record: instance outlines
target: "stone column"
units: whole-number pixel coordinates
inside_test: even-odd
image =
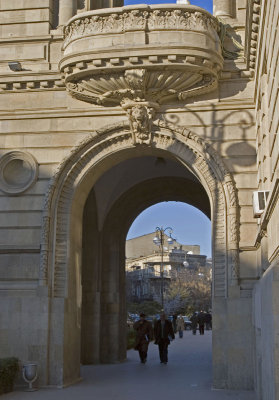
[[[213,12],[214,16],[232,17],[233,13],[233,9],[234,1],[230,0],[213,0]]]
[[[68,20],[76,14],[77,8],[77,0],[60,0],[59,3],[59,26],[64,25],[66,24]]]

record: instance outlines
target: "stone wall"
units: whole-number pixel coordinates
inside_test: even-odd
[[[85,260],[89,260],[85,270],[91,274],[90,263],[94,259],[94,273],[85,284],[82,301],[89,306],[81,311],[78,275],[69,275],[72,279],[63,297],[54,297],[54,275],[50,274],[45,288],[39,285],[40,258],[44,251],[46,232],[42,231],[43,210],[49,184],[58,166],[66,159],[70,164],[75,146],[89,136],[93,138],[105,136],[104,127],[122,123],[124,132],[129,124],[127,113],[119,106],[95,106],[73,98],[67,93],[58,68],[62,55],[62,29],[53,30],[58,15],[52,13],[55,3],[46,0],[2,1],[0,7],[1,20],[0,73],[0,283],[1,309],[0,351],[3,356],[17,356],[23,361],[40,361],[40,383],[62,385],[78,379],[79,349],[75,348],[71,357],[77,363],[65,372],[59,367],[70,353],[65,343],[70,346],[79,341],[80,318],[88,331],[83,330],[81,341],[83,361],[98,362],[100,358],[99,349],[86,360],[85,347],[92,346],[87,332],[100,330],[99,324],[92,325],[92,315],[99,318],[101,311],[108,310],[105,327],[110,327],[119,335],[117,307],[125,309],[123,298],[117,303],[118,289],[115,282],[123,282],[123,277],[116,269],[102,268],[101,259],[90,254],[90,242],[86,246]],[[264,269],[276,259],[279,245],[277,186],[278,137],[277,88],[278,72],[275,65],[278,52],[277,36],[278,4],[274,1],[263,1],[261,15],[257,9],[258,1],[237,1],[235,11],[226,9],[223,17],[236,31],[234,38],[248,44],[245,51],[226,43],[227,53],[235,58],[225,58],[218,85],[211,93],[204,93],[179,104],[171,103],[163,105],[157,114],[157,142],[163,147],[165,138],[158,127],[167,124],[177,129],[186,128],[193,133],[191,140],[215,150],[217,157],[234,179],[239,203],[239,258],[239,285],[231,287],[225,283],[225,297],[215,299],[214,338],[215,386],[251,389],[254,383],[253,350],[257,358],[256,381],[260,392],[262,371],[269,357],[274,360],[272,371],[275,384],[266,391],[275,399],[278,388],[278,350],[277,335],[271,336],[270,331],[278,332],[278,317],[276,313],[277,267],[273,266],[264,273]],[[145,171],[147,164],[140,168],[132,160],[122,171],[127,184],[112,172],[117,170],[116,165],[129,158],[118,149],[108,162],[97,170],[104,182],[93,187],[97,198],[91,203],[99,210],[98,217],[88,209],[86,213],[94,222],[93,237],[97,236],[106,220],[118,225],[117,213],[106,219],[116,201],[132,190],[133,176],[138,175],[135,183],[144,185],[144,178],[137,171]],[[252,192],[258,189],[271,189],[269,204],[261,220],[261,229],[253,217]],[[124,247],[118,250],[105,239],[93,245],[96,252],[104,245],[105,260],[113,259],[116,264],[124,255]],[[111,348],[115,358],[120,353],[108,337],[100,347],[107,362]],[[256,336],[252,328],[252,292],[255,282],[262,276],[255,293]],[[134,158],[157,156],[155,145],[147,154],[134,145]],[[145,202],[139,205],[131,193],[129,198],[137,204],[137,212],[154,201],[141,192]],[[236,222],[227,203],[225,207],[224,224]],[[254,18],[258,22],[262,14],[258,42],[255,34]],[[265,310],[272,308],[275,312],[260,314],[260,298]],[[78,267],[81,257],[80,252],[71,254]],[[21,62],[19,69],[12,70],[8,62]],[[221,229],[215,234],[223,240],[227,233]],[[57,370],[47,365],[49,359],[55,360]],[[216,265],[227,268],[216,254]],[[208,204],[203,191],[200,207]],[[105,244],[112,248],[111,254],[105,254]],[[101,275],[105,271],[112,273],[112,278]],[[108,222],[104,227],[108,237],[110,233]],[[240,370],[239,363],[246,361],[246,367]],[[55,216],[50,221],[51,227],[57,223]],[[55,195],[53,202],[65,200]],[[205,178],[200,178],[204,188],[207,183]],[[193,173],[194,161],[187,171]],[[257,65],[254,49],[258,46]],[[76,228],[80,233],[82,218]],[[129,204],[129,215],[135,217]],[[95,274],[101,279],[96,285]],[[237,236],[237,232],[231,232],[230,237]],[[94,308],[89,301],[94,298]],[[245,29],[246,11],[248,23]],[[270,344],[263,346],[268,338]],[[96,334],[96,343],[101,338]],[[111,171],[110,178],[104,177]],[[264,349],[267,357],[262,358]],[[181,176],[177,168],[176,175]],[[64,256],[58,253],[57,258]]]
[[[278,108],[279,104],[278,93],[278,78],[279,74],[278,63],[279,48],[278,42],[279,6],[277,1],[261,1],[261,22],[258,34],[260,40],[257,49],[257,56],[255,74],[255,93],[257,116],[256,130],[257,134],[257,154],[258,176],[257,181],[259,190],[266,190],[270,191],[265,211],[259,220],[258,234],[255,242],[258,247],[258,262],[261,278],[255,289],[254,296],[254,305],[255,315],[254,319],[256,334],[255,362],[256,366],[256,386],[259,399],[275,399],[279,397],[278,336],[278,280],[279,228],[278,224],[279,218],[278,185],[278,131],[279,117]]]

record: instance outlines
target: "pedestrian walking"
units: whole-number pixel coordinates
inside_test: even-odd
[[[145,364],[147,360],[147,355],[149,343],[152,340],[153,336],[152,324],[144,318],[147,316],[143,313],[141,313],[140,316],[140,320],[134,323],[133,327],[136,332],[136,337],[134,349],[138,351],[141,363]]]
[[[192,331],[193,335],[196,335],[196,332],[198,324],[198,316],[197,314],[199,313],[195,312],[194,312],[192,316],[190,318],[191,324],[192,322],[191,328],[192,326]]]
[[[180,314],[177,319],[177,330],[179,334],[179,337],[182,338],[183,338],[184,325],[184,320],[182,316]]]
[[[178,332],[177,331],[177,315],[175,314],[174,313],[172,321],[174,333]]]
[[[157,344],[159,349],[159,352],[160,362],[164,364],[167,364],[168,360],[168,345],[170,344],[170,340],[174,340],[175,339],[174,332],[172,324],[169,320],[166,319],[166,315],[163,311],[160,315],[160,320],[156,321],[154,328],[155,344]]]
[[[205,313],[202,311],[201,310],[198,314],[198,322],[200,335],[204,335],[205,319]]]
[[[206,312],[204,318],[205,318],[205,322],[206,330],[208,330],[212,329],[212,314],[211,316],[210,312]]]

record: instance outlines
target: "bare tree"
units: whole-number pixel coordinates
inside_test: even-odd
[[[211,309],[211,278],[210,271],[203,268],[196,268],[183,271],[183,275],[178,276],[176,279],[172,279],[168,288],[165,304],[165,311],[170,314],[177,313],[182,313],[189,314],[195,311]]]

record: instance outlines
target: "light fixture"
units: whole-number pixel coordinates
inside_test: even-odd
[[[154,244],[159,245],[160,245],[160,238],[157,236],[156,235],[153,239]]]
[[[164,247],[165,241],[165,232],[168,231],[169,235],[168,239],[166,240],[168,245],[172,244],[175,239],[171,236],[173,229],[170,227],[166,227],[165,229],[162,227],[156,227],[156,235],[153,239],[154,244],[160,247],[161,257],[160,269],[161,289],[161,305],[163,310],[164,308],[164,251],[168,251],[168,248]]]
[[[174,241],[172,237],[169,237],[167,240],[167,241],[169,245],[174,243],[172,242]]]

